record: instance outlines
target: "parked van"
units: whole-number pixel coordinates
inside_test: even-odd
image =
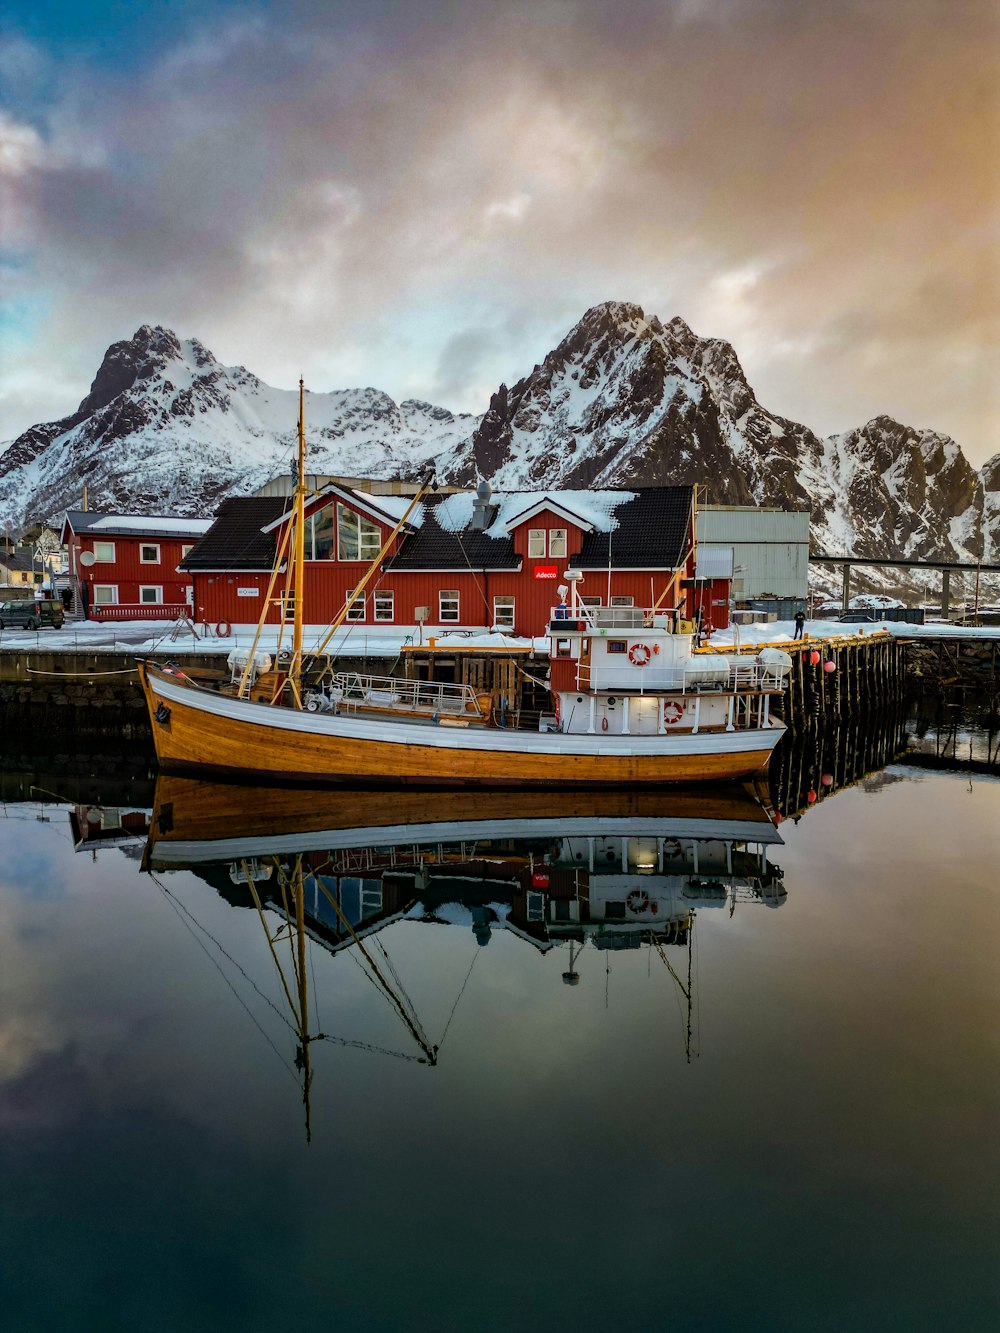
[[[53,599],[47,599],[42,601],[26,600],[5,602],[0,605],[0,628],[24,628],[35,631],[44,626],[49,626],[57,629],[62,627],[65,617],[64,609],[61,603]]]

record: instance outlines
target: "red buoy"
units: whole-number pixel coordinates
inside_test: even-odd
[[[816,791],[811,789],[807,794],[807,802],[810,804],[815,803],[817,796]]]
[[[820,661],[820,653],[815,650],[811,650],[809,654],[809,661],[811,665],[816,666]]]
[[[834,673],[837,669],[836,663],[832,660],[828,660],[824,663],[823,670],[828,674]]]

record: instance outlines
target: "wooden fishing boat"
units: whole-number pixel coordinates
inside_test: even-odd
[[[468,684],[372,677],[336,672],[323,651],[360,597],[424,491],[416,495],[323,639],[309,654],[302,650],[306,457],[301,383],[297,497],[278,551],[257,634],[238,680],[228,687],[211,686],[170,665],[139,662],[159,763],[163,768],[321,782],[556,787],[712,782],[746,779],[763,770],[785,727],[770,715],[771,698],[781,694],[791,659],[773,648],[750,660],[698,652],[693,626],[679,608],[591,607],[577,595],[577,575],[569,570],[549,622],[548,712],[525,727],[489,694]],[[285,662],[261,662],[257,647],[280,571],[285,570],[284,604],[294,612],[292,647]],[[518,646],[497,635],[485,648],[517,670]],[[455,652],[455,644],[431,638],[421,654]]]

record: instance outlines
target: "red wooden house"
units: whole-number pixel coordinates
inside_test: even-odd
[[[60,538],[68,551],[68,571],[78,590],[81,608],[86,617],[107,620],[173,618],[190,610],[193,604],[193,586],[190,577],[177,567],[212,526],[212,520],[160,516],[116,514],[91,511],[67,511]]]
[[[568,569],[577,571],[580,597],[592,604],[679,609],[683,615],[693,614],[693,488],[680,486],[630,490],[433,494],[419,504],[385,555],[378,575],[350,608],[347,620],[374,633],[412,630],[421,623],[429,633],[496,628],[525,637],[544,635]],[[228,625],[257,622],[285,525],[292,521],[289,497],[259,496],[225,500],[207,534],[181,563],[194,586],[194,615],[199,622]],[[374,495],[331,482],[307,504],[304,622],[313,627],[329,624],[341,610],[411,502],[403,496]],[[269,623],[292,617],[280,594],[268,609]]]

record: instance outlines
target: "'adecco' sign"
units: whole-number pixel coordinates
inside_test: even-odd
[[[555,580],[558,576],[558,570],[557,566],[545,565],[540,565],[534,567],[534,577],[536,580],[545,579],[550,579]]]

